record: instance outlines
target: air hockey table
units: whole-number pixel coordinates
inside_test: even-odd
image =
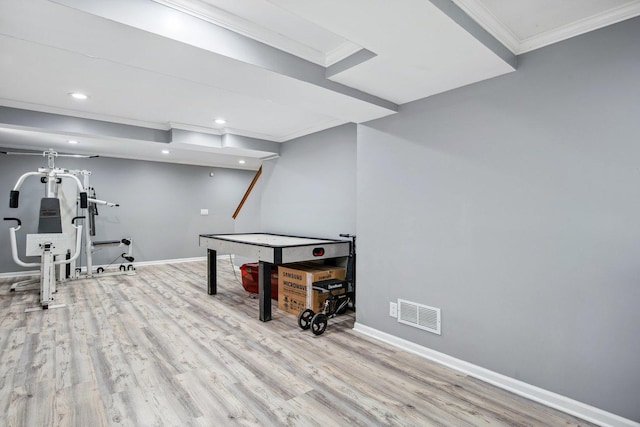
[[[271,290],[270,281],[272,265],[278,265],[296,262],[341,258],[349,256],[351,242],[345,240],[323,239],[263,233],[252,233],[248,234],[203,234],[199,236],[199,246],[207,248],[207,291],[209,295],[217,294],[217,253],[233,254],[258,260],[259,264],[259,319],[264,322],[271,320]]]

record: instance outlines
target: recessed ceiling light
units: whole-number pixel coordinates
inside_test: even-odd
[[[76,140],[68,140],[68,143],[71,144],[77,144],[80,143]]]
[[[226,120],[221,118],[219,118],[214,120],[216,124],[226,124]]]
[[[85,94],[78,92],[73,92],[68,94],[75,99],[80,100],[84,100],[88,99],[88,96]]]
[[[239,160],[238,163],[241,164],[245,164],[245,160]]]
[[[169,154],[170,152],[170,151],[165,149],[165,150],[160,151],[164,154]]]

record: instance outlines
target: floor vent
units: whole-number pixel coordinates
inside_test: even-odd
[[[400,299],[398,299],[398,322],[412,326],[440,335],[441,333],[441,313],[440,309]]]

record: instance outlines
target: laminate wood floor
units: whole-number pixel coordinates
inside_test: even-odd
[[[246,293],[238,282],[228,261],[219,259],[218,296],[206,296],[206,262],[139,267],[135,276],[108,276],[59,284],[56,303],[67,303],[64,308],[25,313],[23,309],[37,305],[37,291],[8,292],[12,280],[0,279],[0,426],[225,426],[229,425],[302,426],[570,426],[590,424],[512,394],[429,361],[353,332],[353,315],[330,319],[327,331],[319,337],[298,328],[296,316],[273,309],[273,320],[264,324],[257,319],[259,301]]]

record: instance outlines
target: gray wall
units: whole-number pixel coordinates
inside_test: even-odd
[[[198,246],[198,235],[204,233],[235,233],[235,224],[231,216],[254,175],[254,171],[249,171],[108,158],[81,159],[58,158],[55,166],[70,169],[86,169],[92,171],[91,184],[96,190],[98,198],[119,203],[120,207],[109,208],[100,206],[95,240],[112,240],[130,236],[134,242],[134,256],[137,262],[205,256],[206,252]],[[0,202],[0,216],[20,217],[23,221],[23,228],[18,231],[19,253],[23,259],[25,234],[36,231],[39,202],[45,187],[35,178],[29,178],[21,190],[19,209],[9,209],[9,193],[21,174],[46,166],[46,159],[36,156],[0,156],[0,196],[6,199]],[[9,230],[10,223],[3,223],[0,235],[0,272],[12,272],[24,270],[13,263],[10,253]],[[109,263],[122,252],[121,248],[108,248],[95,254],[94,263]],[[245,205],[245,226],[250,227],[249,223],[258,216]],[[209,216],[200,216],[200,209],[209,209]],[[213,178],[208,175],[212,171],[216,173]]]
[[[357,140],[357,214],[359,294],[357,322],[636,421],[640,421],[640,145],[640,19],[635,19],[520,56],[517,72],[403,106],[399,114],[359,126]],[[388,315],[390,302],[400,298],[442,308],[442,336],[401,325]]]
[[[261,195],[261,225],[266,232],[315,237],[338,238],[340,233],[355,233],[356,161],[356,125],[348,124],[342,126],[283,143],[280,158],[264,163],[262,176],[256,189]]]

